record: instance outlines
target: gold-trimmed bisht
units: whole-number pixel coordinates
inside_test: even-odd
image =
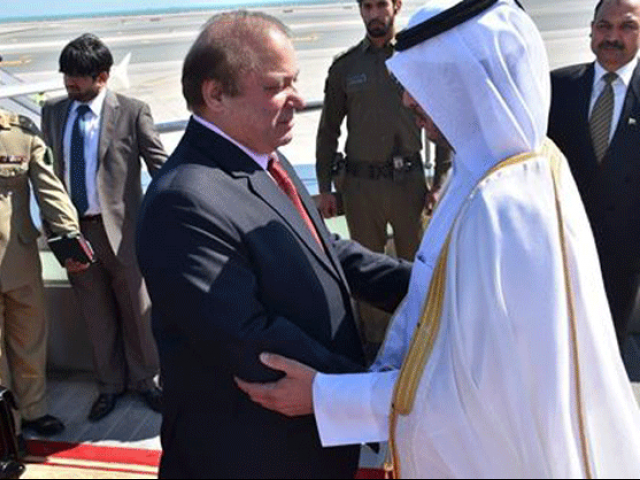
[[[401,469],[395,437],[399,415],[407,416],[412,412],[419,384],[434,347],[439,332],[446,284],[446,269],[451,233],[450,232],[439,256],[430,284],[420,321],[416,327],[412,341],[395,386],[389,423],[390,432],[389,439],[389,451],[385,467],[386,478],[401,478]],[[577,323],[574,297],[569,269],[563,216],[559,194],[560,172],[563,156],[553,142],[547,138],[540,151],[526,153],[508,158],[494,167],[481,179],[476,188],[486,179],[495,173],[509,166],[522,163],[542,156],[549,158],[553,182],[560,243],[563,265],[565,286],[574,369],[574,378],[576,386],[576,399],[578,410],[578,420],[583,467],[587,478],[593,478],[593,472],[586,432],[586,422],[582,391],[577,340]]]

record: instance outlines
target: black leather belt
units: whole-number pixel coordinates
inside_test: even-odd
[[[80,219],[81,222],[93,222],[93,223],[102,221],[102,215],[98,214],[99,215],[89,215],[85,216]]]
[[[420,152],[409,156],[392,158],[383,163],[354,160],[347,158],[346,167],[347,174],[354,177],[375,180],[381,178],[388,178],[392,179],[396,177],[399,171],[406,172],[413,170],[422,168],[422,160]]]

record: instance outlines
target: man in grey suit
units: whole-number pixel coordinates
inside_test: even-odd
[[[89,414],[89,421],[99,421],[114,409],[117,398],[128,388],[139,393],[153,410],[160,411],[162,394],[153,381],[159,370],[157,350],[150,327],[150,301],[136,262],[134,240],[138,212],[142,199],[141,176],[141,157],[153,176],[166,160],[166,154],[154,126],[149,107],[145,103],[108,91],[107,84],[113,59],[108,48],[95,35],[86,34],[67,44],[60,56],[60,68],[69,97],[49,102],[43,107],[42,128],[47,143],[52,147],[55,158],[54,169],[66,186],[79,214],[82,232],[94,247],[98,262],[92,265],[67,265],[70,279],[86,322],[93,349],[93,361],[100,393]]]

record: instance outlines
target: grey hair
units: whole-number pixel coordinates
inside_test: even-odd
[[[215,80],[221,83],[224,94],[235,97],[241,93],[240,80],[244,75],[260,68],[260,63],[265,53],[266,38],[274,29],[291,38],[288,28],[276,18],[260,12],[251,12],[241,10],[214,15],[206,24],[185,58],[182,75],[182,90],[189,109],[193,111],[205,104],[202,94],[202,85],[207,80]]]

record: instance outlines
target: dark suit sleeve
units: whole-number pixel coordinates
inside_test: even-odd
[[[574,157],[582,156],[591,154],[590,136],[586,119],[588,103],[590,99],[591,89],[591,82],[586,73],[589,65],[576,65],[555,70],[551,72],[551,104],[549,113],[548,136],[560,149],[568,159],[573,171],[575,167]],[[584,81],[589,84],[588,92],[583,92],[581,86]],[[581,113],[582,107],[586,110]],[[584,157],[579,160],[584,162]]]
[[[280,378],[280,374],[267,369],[259,363],[258,357],[261,352],[273,352],[294,358],[324,372],[354,372],[363,369],[352,361],[325,348],[288,319],[268,312],[260,297],[261,292],[252,259],[244,247],[242,237],[222,211],[217,211],[198,201],[197,196],[175,191],[165,191],[157,195],[145,211],[140,225],[138,251],[140,265],[152,298],[154,314],[154,329],[161,339],[172,336],[168,332],[177,332],[177,337],[187,340],[205,368],[216,368],[221,364],[226,365],[233,374],[250,381],[268,381]]]
[[[149,172],[152,177],[158,172],[167,159],[167,155],[165,151],[154,123],[149,106],[147,104],[143,104],[137,120],[138,138],[138,146],[140,154],[145,161]]]
[[[549,113],[548,134],[549,138],[557,144],[562,143],[561,133],[562,129],[562,112],[560,112],[560,97],[562,93],[562,89],[559,83],[559,81],[555,72],[551,72],[551,90],[552,94],[551,99],[551,105]]]
[[[353,295],[357,300],[361,300],[385,311],[391,312],[395,310],[407,293],[410,279],[412,264],[403,260],[398,260],[386,255],[372,252],[356,242],[342,239],[336,235],[332,235],[332,243],[343,268]]]

